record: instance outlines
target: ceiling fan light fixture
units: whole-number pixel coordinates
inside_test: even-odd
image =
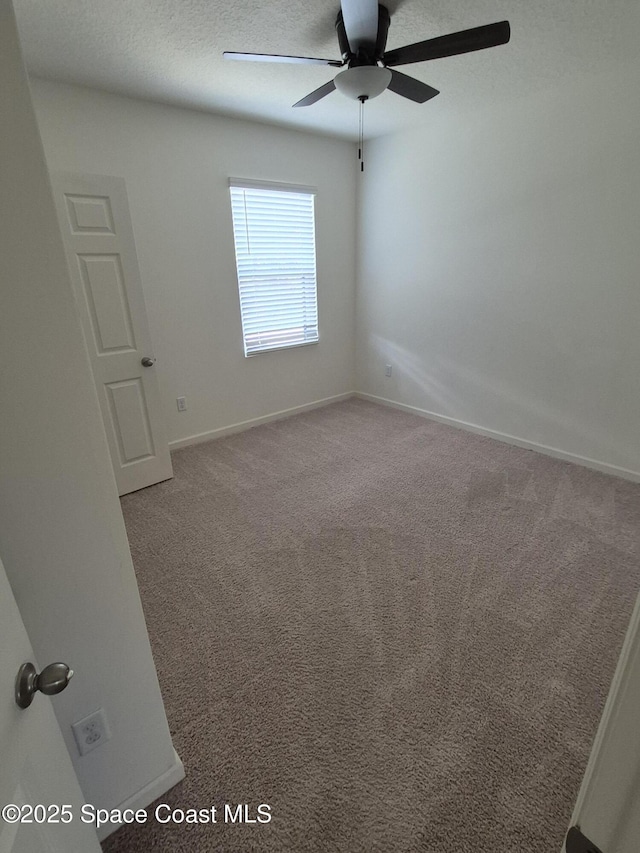
[[[366,65],[351,68],[341,72],[334,79],[335,87],[344,95],[354,100],[374,98],[381,94],[389,85],[393,76],[389,69],[383,67]]]

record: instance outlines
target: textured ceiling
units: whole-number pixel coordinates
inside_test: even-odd
[[[328,67],[231,62],[222,59],[222,50],[306,55],[340,59],[334,25],[338,4],[335,0],[272,0],[266,4],[247,0],[14,0],[28,69],[34,75],[140,97],[355,139],[358,121],[358,105],[336,92],[311,107],[292,109],[291,104],[333,77],[337,70]],[[391,18],[387,49],[507,18],[512,24],[510,44],[466,55],[406,66],[400,69],[442,90],[436,99],[419,106],[387,91],[366,106],[365,131],[369,137],[424,123],[439,110],[467,110],[491,101],[524,96],[554,84],[563,74],[589,74],[615,57],[621,59],[637,55],[639,0],[387,0]]]

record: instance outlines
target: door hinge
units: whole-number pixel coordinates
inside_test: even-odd
[[[584,835],[576,825],[569,829],[565,842],[566,853],[603,853],[599,848]]]

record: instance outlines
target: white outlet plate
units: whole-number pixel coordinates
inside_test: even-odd
[[[176,399],[178,411],[186,411],[187,409],[186,397],[178,397],[177,400]]]
[[[80,755],[84,755],[106,742],[111,738],[111,732],[109,728],[104,708],[100,708],[95,711],[84,718],[72,724],[72,728]]]
[[[385,376],[389,378],[392,374],[392,365],[386,363],[385,368]]]

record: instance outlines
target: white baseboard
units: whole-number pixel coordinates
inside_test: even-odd
[[[174,764],[165,772],[114,808],[121,812],[125,809],[145,809],[155,800],[168,791],[185,777],[185,771],[181,760],[174,749]],[[118,829],[123,824],[117,823],[109,823],[97,829],[98,840],[103,840]]]
[[[538,452],[546,455],[596,470],[603,473],[619,477],[636,482],[640,482],[640,473],[607,463],[589,458],[504,433],[416,407],[362,392],[356,392],[355,397],[391,407],[429,419],[492,438],[513,445]]]
[[[169,442],[170,451],[247,430],[255,426],[285,418],[334,403],[348,399],[354,396],[354,392],[346,392],[341,394],[318,400],[288,409],[275,412],[252,419]]]
[[[640,482],[640,472],[631,470],[545,445],[495,430],[382,397],[362,392],[353,391],[318,400],[305,404],[252,419],[169,442],[170,450],[174,450],[247,430],[264,423],[275,421],[354,397],[384,405],[471,432],[482,435],[516,446],[531,450],[556,458],[636,482]]]

